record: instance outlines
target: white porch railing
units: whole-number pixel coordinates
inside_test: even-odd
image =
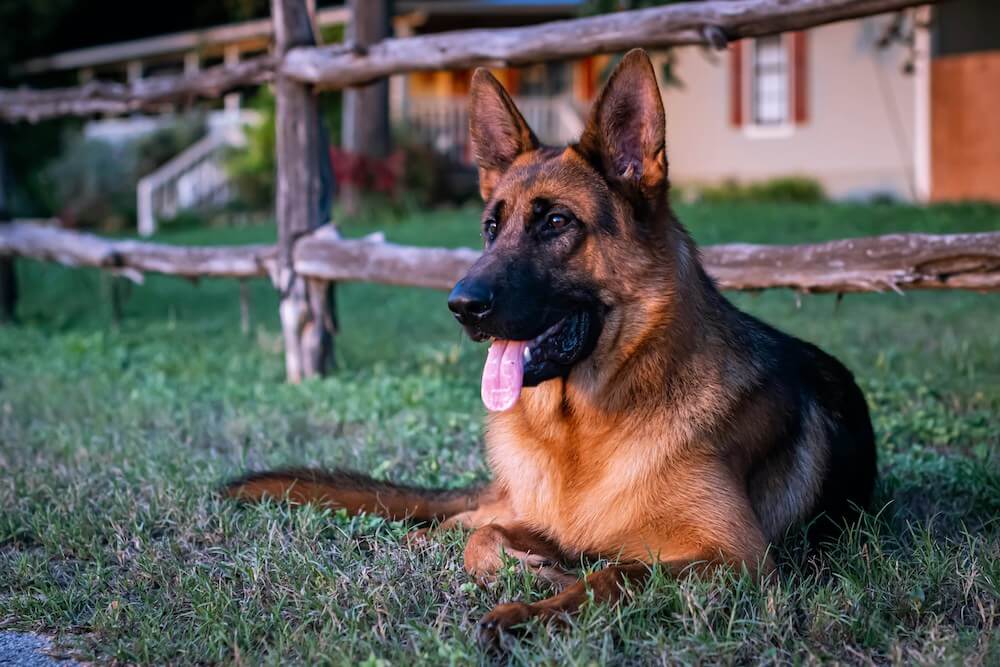
[[[257,115],[245,111],[231,121],[212,123],[208,134],[153,172],[140,179],[137,186],[137,207],[138,231],[141,236],[150,236],[156,232],[158,221],[173,217],[183,210],[220,206],[230,201],[232,190],[229,176],[225,168],[223,158],[227,149],[244,146],[246,142],[243,125],[259,121]]]
[[[416,136],[439,152],[457,161],[469,162],[471,158],[468,143],[468,101],[462,98],[415,97],[407,100],[404,112],[404,123]],[[515,100],[526,120],[543,143],[558,145],[577,141],[583,129],[582,115],[570,98],[521,97]]]

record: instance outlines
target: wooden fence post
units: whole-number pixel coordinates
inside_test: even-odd
[[[279,73],[276,77],[276,153],[277,160],[276,213],[278,228],[278,257],[275,279],[281,294],[280,313],[285,349],[287,381],[296,383],[305,378],[324,374],[333,357],[332,283],[306,279],[294,273],[293,248],[298,239],[328,221],[332,186],[329,150],[318,109],[318,101],[310,88]],[[271,0],[277,57],[281,58],[290,48],[315,45],[312,25],[305,0]]]
[[[390,152],[389,93],[389,80],[383,79],[364,86],[343,89],[342,148],[352,154],[377,159],[385,159]],[[391,0],[350,0],[351,15],[346,34],[346,42],[360,50],[391,36]],[[341,205],[347,215],[357,215],[360,209],[362,193],[356,178],[342,180],[338,194]]]

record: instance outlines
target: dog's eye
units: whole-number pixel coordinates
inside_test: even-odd
[[[570,218],[566,215],[559,213],[550,213],[546,219],[548,225],[555,229],[560,229],[566,226],[570,222]]]
[[[491,218],[484,223],[484,235],[488,242],[492,242],[496,239],[498,231],[498,224],[496,220]]]

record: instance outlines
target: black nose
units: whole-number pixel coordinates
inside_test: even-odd
[[[494,294],[488,286],[480,282],[461,280],[455,286],[448,298],[448,306],[458,321],[464,325],[470,325],[478,322],[485,318],[492,310],[494,302]]]

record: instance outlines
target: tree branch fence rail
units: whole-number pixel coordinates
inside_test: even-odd
[[[915,289],[958,289],[1000,292],[1000,232],[956,234],[893,234],[797,245],[729,244],[710,245],[701,249],[705,268],[723,289],[752,291],[784,287],[810,293],[898,292]],[[147,272],[193,279],[205,277],[245,279],[276,276],[279,264],[278,245],[208,246],[177,246],[133,240],[111,240],[92,234],[60,229],[50,221],[19,221],[0,225],[0,254],[61,263],[68,266],[101,268],[140,283]],[[299,238],[294,247],[290,265],[296,275],[321,282],[361,282],[449,290],[481,254],[475,249],[404,246],[387,242],[378,234],[358,239],[342,239],[331,226],[323,226]]]
[[[376,237],[345,240],[325,220],[331,186],[321,158],[325,138],[319,125],[314,95],[320,90],[361,85],[391,75],[417,71],[525,64],[626,50],[635,47],[657,48],[698,43],[722,49],[731,40],[796,30],[928,4],[927,0],[707,0],[515,28],[458,31],[424,36],[386,39],[367,47],[348,45],[316,47],[304,0],[271,0],[276,44],[273,54],[184,76],[157,77],[124,84],[94,82],[76,87],[46,90],[0,89],[0,122],[35,122],[55,117],[166,111],[243,88],[275,83],[278,110],[277,245],[186,247],[130,240],[114,240],[59,228],[55,221],[14,221],[0,224],[0,290],[4,315],[11,315],[17,294],[12,262],[17,257],[99,268],[138,282],[148,272],[191,278],[214,277],[244,279],[268,276],[281,293],[280,311],[289,381],[322,374],[332,351],[333,318],[329,300],[335,282],[360,281],[448,290],[479,255],[475,250],[400,246]],[[900,234],[789,246],[726,244],[703,248],[706,268],[724,289],[757,290],[783,287],[806,292],[861,292],[915,289],[1000,290],[1000,232],[944,235]]]

